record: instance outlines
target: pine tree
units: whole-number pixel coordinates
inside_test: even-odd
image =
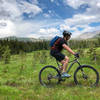
[[[2,59],[3,49],[1,45],[0,46],[0,61]]]
[[[96,51],[96,49],[94,45],[90,45],[92,46],[90,47],[88,53],[92,62],[93,60],[96,64],[97,59],[98,61],[98,56],[99,56]]]
[[[11,53],[9,52],[11,51],[9,47],[10,46],[5,46],[4,49],[3,55],[2,55],[4,62],[4,64],[8,64],[10,60]]]
[[[21,62],[20,71],[20,73],[21,75],[24,70],[26,66],[25,67],[26,57],[26,53],[25,52],[21,50],[19,53],[19,57]]]

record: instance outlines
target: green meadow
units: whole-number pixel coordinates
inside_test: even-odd
[[[75,85],[73,76],[74,72],[77,67],[77,64],[73,65],[76,66],[72,68],[69,74],[73,75],[68,80],[67,78],[65,82],[60,82],[62,83],[58,84],[51,88],[43,87],[39,82],[39,73],[42,68],[47,65],[52,65],[56,67],[57,67],[56,60],[49,55],[49,51],[47,50],[42,50],[40,51],[34,51],[30,53],[21,53],[18,55],[12,55],[10,59],[10,63],[8,64],[4,64],[4,60],[0,61],[0,100],[100,100],[100,82],[97,87],[92,87],[77,86]],[[92,66],[95,67],[98,72],[100,72],[100,62],[99,60],[95,61],[91,60],[91,57],[87,54],[88,49],[84,49],[82,55],[80,53],[80,57],[79,60],[81,64],[87,64]],[[74,59],[74,56],[69,54],[66,52],[63,53],[67,55],[70,57],[70,60]],[[97,48],[96,53],[97,51],[99,55],[100,48]]]

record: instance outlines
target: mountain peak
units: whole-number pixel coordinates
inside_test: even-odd
[[[100,30],[97,31],[89,32],[82,33],[81,35],[77,36],[78,37],[74,39],[88,39],[100,37]]]

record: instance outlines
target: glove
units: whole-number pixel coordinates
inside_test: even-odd
[[[73,55],[77,58],[79,58],[79,53],[76,53]]]

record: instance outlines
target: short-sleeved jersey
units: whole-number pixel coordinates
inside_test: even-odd
[[[62,45],[64,44],[68,45],[66,41],[64,40],[65,39],[60,37],[55,43],[53,47],[52,46],[51,50],[56,50],[60,52],[62,51],[63,47]]]

